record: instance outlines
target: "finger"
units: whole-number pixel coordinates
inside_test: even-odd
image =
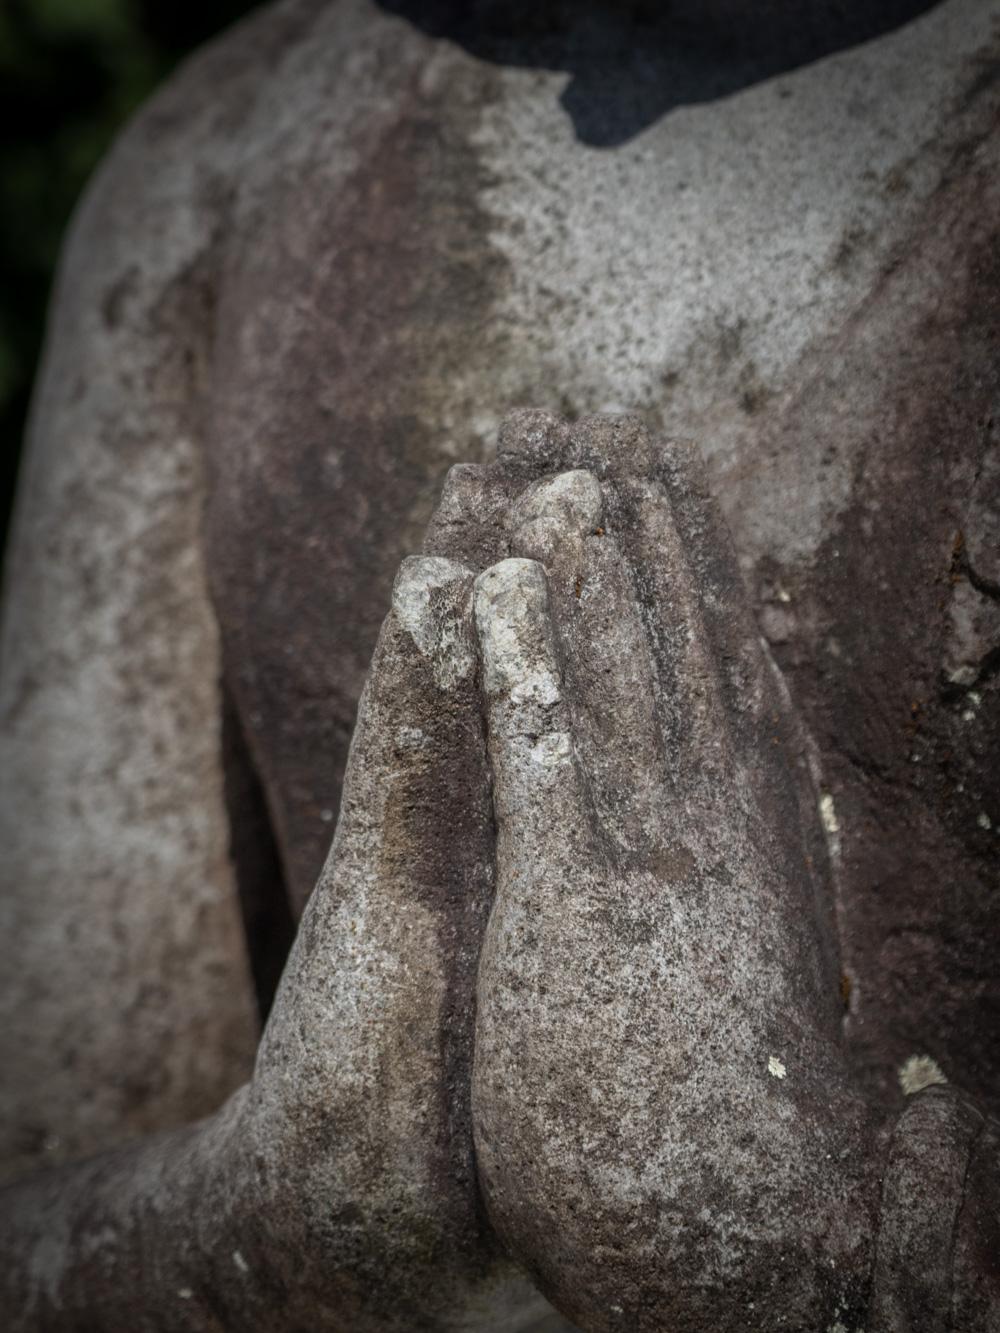
[[[824,995],[831,1023],[840,1020],[836,1005],[839,981],[828,883],[821,870],[815,799],[797,722],[762,649],[727,532],[692,461],[674,453],[669,482],[619,479],[613,484],[623,546],[632,569],[656,669],[656,700],[672,782],[671,819],[679,840],[721,873],[751,879],[751,869],[768,887],[772,923],[800,937],[795,951],[807,996]]]
[[[815,804],[800,723],[795,716],[783,681],[763,644],[726,523],[711,494],[703,462],[693,445],[670,441],[660,452],[657,467],[677,537],[700,594],[701,621],[706,639],[717,663],[716,680],[721,705],[729,720],[729,731],[742,765],[754,774],[758,787],[762,781],[782,785],[792,771],[808,802]]]
[[[512,497],[513,483],[504,470],[491,465],[456,464],[447,474],[438,506],[428,528],[424,543],[425,554],[458,561],[478,572],[508,555],[507,515]]]
[[[759,711],[763,681],[759,650],[745,607],[745,595],[736,575],[714,556],[709,560],[679,532],[672,506],[663,486],[656,481],[620,479],[614,486],[623,548],[630,565],[656,670],[658,712],[673,775],[678,785],[693,784],[715,792],[729,772],[747,713]]]
[[[510,412],[502,422],[498,436],[497,459],[513,475],[520,475],[532,479],[544,474],[562,470],[567,467],[571,428],[563,418],[545,409],[523,408]]]
[[[514,507],[511,519],[513,553],[542,561],[546,570],[550,601],[562,645],[566,683],[573,701],[574,735],[589,779],[594,805],[608,841],[627,851],[641,849],[657,838],[664,801],[664,759],[653,697],[654,671],[634,592],[613,531],[608,528],[601,485],[590,471],[573,470],[530,486]]]
[[[531,560],[507,559],[478,576],[475,587],[475,615],[482,655],[497,832],[497,864],[499,877],[534,884],[541,868],[546,866],[549,882],[558,884],[562,875],[572,876],[573,866],[591,840],[591,810],[571,732],[571,714],[565,698],[543,567]]]
[[[658,451],[641,418],[628,414],[615,415],[601,414],[580,417],[570,428],[568,445],[564,450],[565,466],[591,470],[602,479],[619,476],[640,477],[653,474]]]
[[[585,931],[584,919],[592,909],[597,852],[588,797],[574,748],[545,576],[539,563],[509,558],[480,575],[476,582],[475,613],[482,654],[497,831],[496,850],[497,888],[479,964],[473,1101],[478,1167],[489,1214],[504,1236],[507,1213],[500,1202],[511,1189],[513,1206],[534,1213],[531,1191],[520,1189],[525,1155],[545,1172],[537,1153],[545,1150],[547,1131],[538,1132],[537,1069],[542,1065],[558,1079],[562,1061],[573,1058],[570,1028],[576,1008],[562,978],[572,972]]]
[[[770,673],[760,646],[760,638],[729,530],[711,492],[704,463],[696,448],[690,443],[671,441],[663,445],[657,458],[657,471],[670,511],[679,544],[700,594],[701,620],[717,660],[726,665],[717,677],[725,705],[741,731],[775,707]],[[759,739],[756,733],[744,739],[755,745]]]
[[[520,409],[508,414],[499,429],[496,461],[486,466],[459,464],[452,467],[446,477],[440,502],[429,526],[424,545],[425,553],[458,560],[478,571],[509,556],[509,511],[519,494],[543,475],[559,470],[570,443],[570,425],[554,414],[540,409]]]
[[[711,493],[704,461],[693,444],[674,440],[661,447],[656,468],[671,507],[675,528],[702,592],[702,612],[707,635],[723,668],[717,672],[720,697],[730,723],[730,733],[746,787],[754,792],[754,804],[769,828],[787,830],[787,835],[770,843],[771,859],[780,862],[780,882],[800,890],[799,908],[803,922],[813,922],[815,940],[822,954],[820,993],[828,998],[830,1009],[838,1025],[842,1016],[841,976],[826,841],[819,817],[819,794],[814,775],[813,744],[794,709],[786,683],[759,633],[729,530]]]

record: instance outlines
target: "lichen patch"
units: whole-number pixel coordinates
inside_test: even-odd
[[[913,1054],[899,1067],[898,1074],[899,1082],[904,1095],[911,1096],[928,1086],[948,1083],[947,1078],[935,1060],[926,1054]]]

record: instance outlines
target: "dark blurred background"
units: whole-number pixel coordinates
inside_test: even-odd
[[[0,0],[0,551],[6,533],[30,391],[42,339],[47,299],[62,234],[79,192],[113,136],[134,109],[188,52],[256,6],[249,0]]]

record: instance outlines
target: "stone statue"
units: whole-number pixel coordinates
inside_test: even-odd
[[[5,1306],[24,1327],[199,1328],[590,1328],[996,1328],[997,903],[998,381],[996,35],[985,2],[948,0],[853,47],[819,11],[797,49],[778,5],[732,45],[650,5],[490,5],[471,26],[449,7],[300,2],[265,10],[185,68],[127,131],[81,206],[63,265],[7,573],[0,701],[4,973],[2,1126],[12,1185],[3,1205]],[[257,1032],[305,900],[309,899],[254,1066]],[[652,446],[626,409],[698,448]],[[512,416],[488,465],[500,416],[529,401],[557,411]],[[344,791],[348,741],[374,648]],[[735,553],[705,496],[723,507]]]
[[[564,1327],[505,1255],[510,1254],[582,1329],[740,1328],[744,1315],[802,1330],[831,1327],[995,1329],[1000,1310],[997,1261],[1000,1127],[953,1090],[931,1087],[889,1120],[863,1098],[843,1048],[840,973],[822,837],[802,735],[749,616],[726,537],[684,450],[657,451],[631,418],[586,418],[574,427],[530,411],[508,421],[494,466],[453,468],[423,554],[403,562],[360,706],[336,837],[296,939],[249,1084],[202,1124],[44,1174],[7,1191],[0,1242],[15,1327],[187,1328],[516,1329]]]

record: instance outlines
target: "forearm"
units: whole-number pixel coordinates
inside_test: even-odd
[[[0,1192],[0,1298],[7,1327],[13,1330],[100,1330],[104,1333],[137,1333],[141,1330],[198,1331],[223,1327],[262,1328],[262,1283],[244,1255],[262,1223],[241,1165],[245,1092],[239,1092],[210,1120],[123,1149],[28,1177]]]

